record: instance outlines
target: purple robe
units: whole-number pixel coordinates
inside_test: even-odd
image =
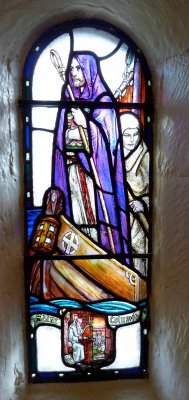
[[[99,239],[98,244],[103,247],[106,251],[110,252],[110,245],[107,231],[107,227],[99,195],[99,190],[102,191],[108,214],[116,253],[124,252],[128,253],[128,235],[126,211],[127,202],[123,183],[124,177],[121,156],[116,158],[116,163],[114,154],[119,137],[115,110],[110,108],[100,108],[86,111],[87,129],[91,153],[100,182],[101,188],[97,188],[96,184],[94,183],[96,198],[97,228]],[[74,86],[71,73],[69,73],[66,84],[63,88],[62,100],[70,100],[69,94],[66,88],[69,83],[75,99],[81,101],[81,110],[85,112],[82,106],[82,101],[87,101],[112,102],[111,94],[103,82],[98,71],[96,59],[94,55],[73,53],[73,57],[76,58],[82,69],[86,82],[83,91]],[[54,147],[53,184],[61,188],[64,194],[65,202],[65,215],[74,223],[72,215],[66,159],[66,153],[65,134],[67,127],[67,113],[71,110],[63,108],[60,111],[57,122],[57,131],[55,136]],[[95,183],[88,153],[83,149],[76,152],[77,161],[91,177]]]

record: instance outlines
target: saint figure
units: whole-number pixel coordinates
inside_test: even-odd
[[[60,110],[57,120],[57,131],[54,142],[53,183],[63,191],[65,200],[65,216],[71,219],[75,226],[80,229],[90,238],[107,250],[114,253],[123,251],[128,252],[127,244],[128,236],[126,212],[127,202],[123,184],[124,178],[121,159],[115,162],[114,155],[117,141],[119,137],[115,109],[103,107],[103,102],[112,102],[113,98],[99,71],[98,62],[94,54],[80,54],[75,51],[71,59],[65,83],[62,92],[62,100],[76,100],[82,105],[78,108],[69,106]],[[94,102],[98,102],[95,109]],[[85,106],[81,104],[85,102]]]
[[[85,357],[84,352],[84,348],[83,344],[80,343],[80,339],[82,339],[82,335],[84,331],[84,330],[82,327],[82,319],[78,318],[79,319],[74,319],[68,330],[68,341],[71,343],[73,351],[73,359],[75,363],[79,363],[84,360]]]

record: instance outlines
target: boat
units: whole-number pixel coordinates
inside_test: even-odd
[[[120,262],[114,258],[108,258],[109,255],[69,221],[63,214],[55,218],[46,215],[40,219],[33,236],[32,247],[32,254],[35,255],[31,271],[30,281],[31,295],[39,296],[46,300],[59,299],[69,299],[82,301],[87,303],[111,299],[117,299],[132,302],[138,302],[147,298],[147,289],[146,280],[142,278],[139,274]],[[52,257],[45,259],[45,254],[48,254],[48,248],[53,248],[57,250],[52,253]],[[58,239],[55,241],[53,234],[58,231],[57,224],[59,225]],[[44,255],[43,259],[36,260],[36,254]]]

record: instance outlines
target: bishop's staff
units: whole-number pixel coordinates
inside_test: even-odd
[[[103,195],[101,185],[96,167],[93,160],[92,155],[89,159],[92,170],[94,175],[95,181],[97,185],[100,189],[99,192],[99,196],[104,215],[106,224],[110,225],[110,221],[109,218],[105,201]],[[50,52],[50,56],[51,60],[59,75],[61,79],[65,82],[65,73],[66,71],[63,65],[60,57],[57,51],[53,49]],[[89,153],[90,151],[88,143],[85,134],[84,130],[82,126],[78,126],[81,137],[85,150]],[[112,232],[110,226],[107,226],[107,231],[110,244],[111,251],[115,254],[115,249],[113,237]],[[71,88],[69,84],[67,84],[67,89],[71,100],[75,102],[75,99]]]

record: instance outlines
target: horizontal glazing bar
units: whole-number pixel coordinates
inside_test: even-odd
[[[46,255],[48,254],[40,255],[26,255],[25,257],[26,259],[35,260],[59,260],[78,259],[114,259],[133,258],[131,259],[140,258],[147,259],[151,258],[152,254],[150,253],[143,254],[145,253],[143,253],[134,255],[130,253],[128,254],[116,254],[116,256],[113,254],[109,254],[101,255],[103,254],[97,255],[90,255],[92,256],[86,255],[71,256],[67,255]]]
[[[24,100],[24,99],[18,101],[19,106],[22,107],[34,106],[43,107],[62,107],[67,108],[71,107],[88,108],[92,109],[95,108],[100,108],[104,109],[105,108],[126,109],[144,109],[153,110],[153,105],[150,103],[130,103],[108,102],[104,102],[76,101],[54,101],[48,100],[50,101],[44,100],[45,101],[33,100]]]

